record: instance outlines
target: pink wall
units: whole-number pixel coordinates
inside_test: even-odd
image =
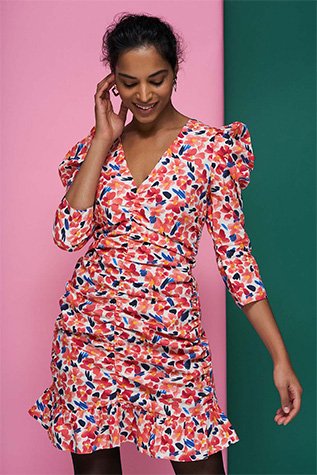
[[[102,35],[115,14],[122,11],[150,13],[161,16],[174,25],[187,42],[186,62],[182,64],[178,79],[178,89],[173,98],[174,106],[183,113],[215,125],[223,125],[223,37],[222,0],[200,1],[168,1],[164,2],[116,1],[62,2],[14,1],[1,3],[3,31],[2,59],[3,71],[2,98],[3,110],[2,135],[3,199],[3,282],[2,359],[2,446],[3,474],[73,474],[70,455],[52,446],[45,431],[26,411],[50,383],[50,351],[54,321],[59,312],[58,299],[63,292],[66,279],[70,277],[75,262],[86,248],[72,255],[62,251],[54,245],[51,235],[54,212],[63,192],[57,172],[57,165],[71,146],[88,132],[94,123],[94,96],[96,84],[107,74],[99,60]],[[198,280],[203,308],[203,321],[212,349],[218,398],[222,408],[226,412],[225,290],[216,266],[212,241],[205,228],[202,239],[195,274]],[[125,443],[121,449],[124,473],[173,474],[169,461],[152,459],[138,452],[133,443]]]

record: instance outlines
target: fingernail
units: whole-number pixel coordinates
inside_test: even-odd
[[[286,406],[282,409],[286,412],[289,412],[289,408]]]

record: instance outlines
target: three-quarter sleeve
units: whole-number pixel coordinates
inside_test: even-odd
[[[257,262],[252,252],[252,246],[245,228],[245,217],[243,211],[242,189],[246,188],[250,181],[250,174],[254,166],[254,157],[249,130],[243,122],[235,121],[216,130],[208,144],[208,152],[211,158],[210,178],[208,186],[207,199],[206,226],[213,240],[218,268],[221,276],[236,304],[240,308],[249,303],[267,298],[267,293],[262,280]]]
[[[72,207],[66,198],[66,194],[72,184],[77,173],[88,152],[92,140],[95,133],[95,125],[90,131],[88,135],[74,145],[67,153],[58,167],[58,172],[62,183],[65,188],[65,193],[56,210],[52,231],[53,240],[56,245],[63,250],[71,252],[81,249],[93,235],[95,229],[94,214],[94,205],[84,209],[77,209]]]

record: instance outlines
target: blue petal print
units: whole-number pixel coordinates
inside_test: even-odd
[[[178,195],[181,199],[185,199],[186,197],[186,195],[184,191],[179,189],[173,188],[172,187],[173,192]]]

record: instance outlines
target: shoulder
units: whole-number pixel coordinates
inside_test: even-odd
[[[249,131],[248,127],[244,122],[238,121],[234,121],[230,123],[221,126],[213,125],[199,119],[193,119],[192,124],[192,129],[197,130],[206,131],[206,135],[208,135],[213,141],[231,138],[236,139],[248,140]]]
[[[231,177],[242,189],[247,187],[250,181],[250,174],[254,167],[255,158],[252,146],[250,133],[247,125],[241,121],[236,121],[220,126],[210,126],[208,130],[209,141],[208,148],[212,162],[212,167],[216,173],[224,178]]]

